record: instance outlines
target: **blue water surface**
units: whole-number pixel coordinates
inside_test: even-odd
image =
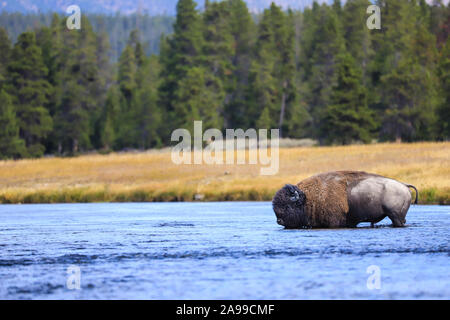
[[[364,223],[355,229],[286,230],[276,224],[270,202],[217,202],[213,203],[131,203],[24,205],[0,205],[0,299],[450,299],[450,208],[443,206],[412,206],[407,216],[407,228],[392,228],[390,220],[384,219],[375,229]],[[80,270],[80,289],[72,289],[77,284],[70,272]],[[379,290],[376,277],[379,273]]]

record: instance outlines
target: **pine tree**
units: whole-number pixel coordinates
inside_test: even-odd
[[[216,111],[215,104],[217,101],[213,92],[207,90],[207,77],[205,69],[201,67],[192,67],[188,72],[185,78],[180,83],[177,92],[177,98],[179,102],[176,106],[175,112],[184,122],[180,123],[180,127],[185,128],[193,132],[193,125],[195,120],[203,120],[203,129],[210,128],[221,128],[221,120],[218,113]]]
[[[446,6],[442,0],[433,0],[429,9],[430,32],[436,37],[437,41],[437,45],[440,49],[444,46],[448,38],[450,31],[450,8],[448,5]]]
[[[99,68],[97,64],[97,39],[87,18],[82,17],[82,22],[83,28],[80,30],[69,30],[62,25],[61,28],[63,43],[62,49],[59,53],[62,63],[60,67],[62,88],[60,101],[55,114],[55,135],[58,141],[58,150],[73,154],[92,147],[91,137],[95,132],[96,121],[104,104],[104,95],[100,93],[103,91]]]
[[[45,27],[39,28],[36,32],[36,40],[38,45],[41,49],[44,63],[48,71],[47,80],[50,84],[50,88],[46,105],[51,117],[54,118],[56,114],[58,107],[61,103],[62,89],[63,85],[61,82],[62,72],[61,67],[63,63],[64,59],[61,54],[63,43],[61,36],[61,20],[58,14],[54,13],[52,17],[50,27]],[[58,140],[55,135],[55,130],[52,130],[45,140],[45,145],[47,152],[53,152],[57,151],[58,145]],[[54,128],[58,125],[54,122]]]
[[[17,123],[16,115],[13,107],[11,99],[7,93],[3,89],[0,92],[0,159],[17,158],[21,157],[25,152],[25,145],[23,140],[19,136],[19,127]]]
[[[338,57],[336,68],[337,82],[333,89],[331,96],[331,103],[326,109],[321,125],[321,135],[327,143],[349,144],[356,141],[361,141],[365,143],[370,142],[373,130],[375,129],[375,123],[372,113],[367,105],[366,89],[361,84],[362,76],[355,64],[354,60],[349,53],[343,53]]]
[[[142,44],[140,40],[140,35],[138,30],[134,28],[130,33],[128,40],[127,45],[132,47],[134,50],[134,54],[137,66],[141,66],[144,62],[145,56],[144,50]]]
[[[447,41],[444,47],[443,47],[439,61],[438,73],[440,81],[440,88],[441,100],[437,112],[438,117],[437,121],[438,135],[440,139],[450,139],[450,41]]]
[[[437,57],[436,38],[430,31],[431,20],[430,13],[430,8],[425,0],[420,0],[419,5],[415,9],[415,17],[416,21],[411,44],[412,53],[419,64],[431,70],[434,69],[437,62]]]
[[[177,7],[177,13],[176,20],[174,24],[174,33],[167,41],[163,40],[160,56],[162,68],[161,77],[162,81],[159,91],[159,99],[160,103],[166,111],[164,122],[167,124],[165,132],[162,133],[165,139],[169,140],[171,130],[178,128],[183,124],[187,122],[187,118],[179,115],[188,115],[187,110],[180,110],[187,106],[186,102],[179,99],[184,95],[180,93],[180,86],[187,86],[190,79],[186,80],[188,74],[200,73],[199,69],[189,70],[193,68],[198,68],[201,62],[201,55],[203,46],[202,22],[201,17],[196,9],[196,3],[192,0],[179,0]]]
[[[308,108],[308,112],[311,116],[312,120],[308,129],[310,135],[321,139],[319,132],[320,124],[326,108],[330,103],[332,88],[335,84],[336,78],[335,71],[336,61],[338,56],[345,48],[341,22],[333,9],[325,5],[320,6],[317,2],[314,2],[311,10],[305,10],[305,34],[300,44],[304,47],[304,52],[300,59],[300,67],[303,73],[303,82],[307,84],[303,96],[306,101]]]
[[[309,65],[306,58],[306,49],[303,45],[305,41],[304,37],[308,38],[312,34],[308,34],[308,20],[311,15],[311,9],[305,9],[305,11],[301,12],[300,11],[294,12],[292,16],[295,36],[294,37],[294,61],[295,65],[294,74],[294,87],[296,91],[295,99],[291,104],[291,106],[287,116],[287,123],[288,127],[287,136],[293,138],[302,138],[311,137],[312,118],[308,111],[308,107],[307,98],[309,94],[308,86],[306,81],[306,77]]]
[[[106,150],[110,150],[114,148],[116,143],[117,133],[120,123],[121,118],[119,116],[121,115],[120,108],[120,93],[119,89],[115,86],[111,86],[108,91],[104,109],[101,117],[104,121],[102,122],[101,133],[101,138],[102,148]]]
[[[256,127],[258,128],[265,129],[269,129],[273,127],[273,121],[270,115],[269,107],[266,106],[261,113],[257,121],[256,122]]]
[[[55,112],[58,102],[60,91],[60,85],[59,80],[60,73],[58,69],[59,67],[59,61],[58,61],[61,43],[58,41],[58,37],[53,34],[55,30],[52,28],[46,27],[42,27],[36,31],[36,41],[42,52],[43,61],[48,71],[46,79],[51,85],[51,90],[49,93],[49,97],[48,102],[46,107],[49,109],[51,115],[53,116]]]
[[[280,136],[287,135],[289,134],[289,129],[292,125],[292,122],[296,123],[305,121],[302,119],[298,119],[292,121],[294,116],[302,116],[298,111],[299,107],[299,103],[297,99],[296,77],[295,72],[296,68],[295,53],[295,40],[294,17],[293,12],[289,10],[284,24],[279,35],[279,39],[283,39],[277,44],[281,54],[281,68],[278,74],[279,83],[281,84],[281,100],[280,113],[278,127],[280,130]]]
[[[136,64],[135,52],[133,46],[127,45],[124,50],[119,60],[118,81],[121,91],[126,100],[128,104],[131,102],[134,92],[137,86],[136,82],[137,62]]]
[[[340,0],[333,0],[332,8],[337,15],[340,15],[342,12],[342,4]]]
[[[230,77],[230,81],[226,86],[227,93],[225,99],[224,124],[226,128],[247,128],[251,125],[249,120],[246,116],[246,109],[248,105],[247,97],[249,82],[249,73],[255,39],[256,28],[252,17],[248,10],[246,3],[242,0],[230,0],[226,2],[230,14],[228,19],[232,40],[233,53],[231,57],[231,68],[232,74]]]
[[[7,66],[9,62],[11,51],[11,42],[8,35],[7,31],[2,27],[0,27],[0,64],[4,66]]]
[[[106,102],[108,91],[113,81],[113,70],[109,54],[111,50],[109,41],[106,31],[95,33],[96,41],[96,51],[95,51],[97,70],[98,69],[96,90],[91,93],[93,95],[98,105],[90,115],[92,129],[90,135],[90,140],[93,147],[97,149],[103,146],[102,138],[103,123],[105,120],[103,117],[103,109],[101,106]]]
[[[377,51],[375,59],[376,75],[375,84],[379,90],[378,94],[380,103],[378,111],[382,119],[381,136],[384,139],[400,141],[405,140],[409,141],[416,140],[432,139],[434,134],[435,108],[437,101],[437,94],[436,90],[437,82],[433,72],[435,61],[435,38],[428,32],[429,21],[426,16],[427,10],[413,2],[390,1],[382,1],[383,9],[383,23],[384,33],[378,33],[375,37],[375,43]],[[422,1],[422,6],[428,6]]]
[[[121,94],[119,98],[120,110],[120,123],[117,124],[116,129],[116,147],[121,148],[119,149],[136,147],[137,125],[136,121],[138,116],[137,111],[139,101],[137,101],[136,92],[138,88],[137,85],[137,73],[138,69],[135,56],[135,51],[133,46],[127,45],[120,56],[118,68],[118,84]]]
[[[295,68],[294,57],[294,32],[292,14],[283,12],[281,8],[272,3],[270,9],[265,10],[259,25],[258,36],[255,49],[255,58],[252,64],[251,71],[251,92],[253,103],[252,107],[253,116],[257,119],[262,117],[267,118],[261,112],[267,108],[272,120],[270,126],[272,128],[286,129],[284,120],[290,103],[295,100],[294,79],[294,72]]]
[[[121,148],[130,147],[144,149],[160,145],[160,141],[159,132],[161,120],[161,113],[157,101],[157,89],[159,85],[159,75],[160,71],[159,62],[157,58],[153,56],[149,58],[144,55],[139,38],[138,32],[135,30],[130,33],[128,44],[121,56],[119,63],[118,83],[121,90],[121,94],[122,98],[118,99],[120,106],[120,124],[116,120],[115,131],[115,148]]]
[[[7,70],[6,69],[10,59],[11,49],[11,43],[6,30],[2,27],[0,27],[0,90],[2,85],[6,78],[6,74]]]
[[[139,69],[138,76],[141,84],[137,94],[139,105],[137,121],[138,135],[137,139],[139,148],[144,149],[160,146],[161,144],[161,139],[159,135],[159,131],[161,126],[162,113],[157,102],[158,94],[157,90],[160,81],[159,79],[160,67],[158,57],[154,56],[145,59]]]
[[[272,50],[261,47],[258,51],[258,59],[254,59],[251,64],[249,80],[249,99],[245,117],[246,116],[249,121],[248,123],[250,127],[255,127],[265,129],[275,128],[279,104],[277,93],[277,82],[273,74],[273,71],[276,66],[275,58]],[[258,127],[257,124],[263,124],[267,127]],[[263,117],[264,121],[259,119]],[[266,114],[262,114],[264,110]]]
[[[347,0],[345,3],[342,13],[343,34],[345,39],[346,47],[347,51],[353,56],[358,67],[360,67],[362,71],[364,84],[368,82],[366,78],[368,74],[367,70],[369,62],[373,55],[373,52],[371,44],[371,31],[366,26],[366,21],[368,16],[366,12],[367,8],[372,4],[367,0]]]
[[[20,130],[20,136],[25,142],[27,149],[27,154],[32,157],[39,157],[44,153],[45,149],[43,141],[52,128],[52,120],[47,109],[45,107],[50,88],[50,85],[46,79],[48,71],[44,64],[41,49],[37,46],[34,32],[25,32],[20,35],[12,51],[10,62],[8,66],[8,82],[7,89],[13,99],[13,103],[16,107],[17,116]]]
[[[205,89],[211,101],[210,102],[211,111],[220,114],[221,119],[224,113],[226,101],[226,92],[231,85],[233,71],[232,58],[235,53],[235,49],[233,45],[233,36],[231,32],[231,27],[229,23],[231,13],[229,4],[226,2],[213,2],[205,6],[205,11],[203,14],[203,28],[204,42],[202,53],[202,64],[205,70]],[[223,125],[221,120],[219,129]]]
[[[101,133],[101,141],[104,150],[109,151],[111,150],[113,145],[115,141],[115,133],[113,120],[110,114],[108,112],[105,119],[103,123],[103,127]]]
[[[398,66],[389,73],[381,78],[383,97],[382,102],[386,106],[382,115],[382,129],[381,133],[385,138],[400,141],[404,140],[409,141],[421,139],[429,139],[432,131],[432,125],[434,121],[434,100],[427,101],[427,96],[435,90],[433,87],[433,76],[410,58],[405,57],[398,62]]]

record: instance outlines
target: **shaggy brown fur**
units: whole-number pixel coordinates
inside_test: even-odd
[[[347,194],[347,187],[351,184],[356,184],[361,180],[370,176],[376,176],[365,172],[345,171],[338,171],[336,172],[323,173],[308,178],[298,183],[297,187],[305,193],[307,200],[305,204],[305,213],[309,221],[310,227],[345,227],[347,224],[347,216],[349,212],[349,208]]]

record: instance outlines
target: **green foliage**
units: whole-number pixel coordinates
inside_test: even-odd
[[[105,105],[102,116],[103,121],[101,127],[101,145],[103,149],[107,150],[111,150],[115,145],[117,137],[117,131],[119,127],[118,121],[120,113],[120,92],[117,86],[112,86],[108,91],[106,100]]]
[[[184,79],[180,83],[176,95],[179,102],[176,107],[175,114],[185,122],[180,122],[181,127],[189,130],[193,133],[193,122],[196,120],[203,120],[203,128],[221,128],[220,118],[217,112],[218,105],[216,105],[217,100],[214,92],[208,92],[206,85],[209,80],[204,68],[200,67],[192,67],[188,72]]]
[[[337,83],[333,88],[333,92],[331,98],[331,103],[326,109],[325,115],[322,122],[321,134],[328,143],[351,144],[349,143],[360,141],[367,143],[371,142],[372,132],[375,128],[375,124],[372,113],[367,104],[366,90],[361,83],[362,76],[357,68],[353,58],[349,53],[343,53],[338,57],[336,69],[337,77]]]
[[[229,22],[231,15],[231,8],[228,2],[215,2],[207,4],[203,17],[203,45],[201,61],[204,69],[204,89],[202,90],[205,96],[202,102],[208,104],[199,108],[204,109],[203,113],[210,113],[208,127],[222,128],[224,122],[218,117],[224,115],[226,104],[226,95],[232,85],[233,77],[233,63],[232,58],[235,54],[234,39],[231,26]]]
[[[103,87],[105,83],[102,79],[99,69],[98,48],[97,38],[87,19],[82,18],[83,29],[79,30],[69,30],[64,26],[65,21],[54,28],[60,28],[62,43],[61,49],[58,53],[58,61],[59,85],[61,86],[60,99],[57,104],[54,118],[56,123],[55,134],[59,150],[71,154],[90,148],[92,144],[91,137],[94,131],[94,124],[98,118],[100,112],[104,97]]]
[[[37,46],[34,32],[25,32],[19,36],[18,40],[12,51],[10,62],[8,66],[8,78],[6,87],[8,91],[13,98],[13,103],[16,108],[17,115],[20,132],[20,136],[25,142],[27,149],[27,156],[36,157],[42,156],[45,150],[43,143],[44,139],[52,129],[53,121],[48,111],[45,107],[49,91],[50,85],[46,79],[48,71],[44,64],[41,49]]]
[[[249,72],[256,29],[255,24],[248,10],[246,3],[242,0],[230,0],[225,2],[228,6],[228,10],[229,14],[228,19],[229,31],[231,34],[232,47],[233,51],[230,57],[231,65],[230,69],[232,74],[227,79],[224,112],[224,128],[246,128],[250,127],[249,120],[246,116],[247,102],[248,98],[247,94],[249,85]]]
[[[269,129],[272,127],[273,121],[270,115],[269,107],[266,106],[261,113],[257,121],[256,122],[256,127],[262,129]]]
[[[161,126],[162,113],[157,103],[158,101],[158,94],[157,89],[159,85],[159,80],[160,66],[158,58],[153,55],[144,60],[138,72],[138,82],[140,86],[137,92],[138,104],[139,108],[137,111],[137,125],[138,131],[136,140],[140,149],[146,149],[160,146],[162,142],[159,135],[159,131]]]
[[[436,53],[436,40],[429,30],[430,25],[428,17],[427,3],[421,2],[417,6],[413,2],[401,1],[381,1],[384,10],[383,21],[384,33],[378,33],[375,38],[375,44],[377,51],[375,59],[376,77],[374,84],[378,93],[378,112],[382,120],[380,135],[382,139],[402,141],[430,140],[435,138],[435,112],[437,101],[437,90],[438,82],[435,75]]]
[[[106,104],[105,122],[103,134],[103,145],[108,148],[113,145],[115,149],[121,149],[129,147],[144,149],[161,145],[161,141],[159,136],[159,132],[162,115],[157,104],[160,68],[159,61],[155,56],[147,57],[143,54],[142,46],[139,40],[139,34],[136,29],[130,33],[128,44],[119,61],[118,84],[121,92],[118,95],[114,89],[111,91]]]
[[[132,97],[137,85],[136,82],[136,77],[137,65],[134,48],[129,44],[124,50],[119,60],[118,82],[122,93],[128,103],[130,103]]]
[[[371,45],[371,35],[372,31],[365,27],[366,21],[368,17],[366,11],[369,5],[371,5],[370,1],[366,0],[347,0],[342,13],[342,26],[347,50],[355,60],[357,64],[362,70],[364,83],[367,82],[366,77],[369,60],[373,55],[373,49]]]
[[[6,77],[6,70],[7,66],[9,63],[11,51],[11,43],[7,33],[5,29],[0,27],[0,89],[1,87],[3,82],[5,81]]]
[[[421,139],[432,139],[433,124],[435,124],[433,95],[435,94],[433,75],[427,70],[410,59],[399,60],[398,66],[381,78],[383,93],[382,103],[386,106],[383,111],[382,116],[382,125],[381,134],[388,139],[404,140],[411,141]]]
[[[440,139],[450,139],[450,41],[447,42],[442,50],[441,55],[439,60],[438,73],[441,85],[440,96],[441,94],[441,100],[437,110],[438,120],[437,124],[438,132]]]
[[[295,101],[296,92],[294,85],[295,64],[294,57],[294,27],[291,13],[284,13],[281,8],[272,3],[271,7],[264,11],[261,20],[259,24],[254,57],[250,67],[250,94],[251,100],[248,107],[249,111],[248,115],[256,120],[256,128],[279,128],[283,134],[283,130],[289,128],[285,122],[286,115],[290,110]]]
[[[367,143],[374,139],[390,141],[444,140],[449,139],[450,82],[449,77],[450,64],[448,34],[450,23],[450,8],[441,2],[380,0],[375,3],[381,7],[381,30],[370,30],[366,27],[368,0],[334,1],[330,4],[315,2],[302,12],[284,11],[274,3],[260,14],[251,14],[244,0],[205,1],[204,11],[199,11],[194,0],[179,0],[176,18],[141,15],[121,16],[82,15],[82,30],[67,30],[64,17],[57,14],[27,15],[0,13],[0,43],[0,88],[3,92],[0,118],[5,124],[0,132],[2,157],[38,157],[45,153],[72,154],[96,149],[105,152],[130,148],[143,149],[169,145],[171,132],[177,128],[192,129],[194,120],[203,120],[203,128],[278,128],[283,137],[314,138],[325,144]],[[10,37],[15,43],[12,49]]]
[[[17,122],[16,115],[12,104],[11,99],[7,93],[3,89],[0,92],[0,159],[14,158],[18,158],[22,156],[25,152],[25,145],[23,140],[19,138],[19,128]]]
[[[151,16],[146,13],[124,14],[118,13],[113,15],[93,14],[82,11],[83,16],[87,17],[96,33],[101,34],[105,34],[109,40],[110,46],[108,54],[112,61],[117,62],[123,50],[127,44],[130,32],[135,29],[139,30],[141,35],[140,42],[144,44],[143,47],[146,55],[159,53],[160,41],[161,34],[171,34],[173,29],[172,25],[174,21],[174,16]],[[0,12],[0,26],[8,30],[10,38],[15,41],[22,32],[38,27],[51,26],[55,14],[51,12],[46,13],[26,14],[15,12],[8,12],[4,10]],[[59,15],[60,19],[64,19],[65,15]]]
[[[335,72],[335,67],[337,56],[345,49],[345,45],[341,22],[335,10],[325,5],[320,6],[315,2],[311,10],[305,9],[304,23],[305,33],[301,40],[301,44],[304,52],[300,58],[299,65],[303,74],[302,81],[306,84],[302,95],[306,101],[308,112],[312,115],[312,120],[308,129],[309,135],[321,138],[319,130],[324,111],[331,102],[332,87],[333,87],[336,79]]]
[[[203,46],[202,20],[200,15],[196,8],[196,3],[191,0],[180,0],[177,5],[177,16],[174,25],[174,33],[163,46],[160,54],[162,67],[161,77],[162,81],[159,92],[159,101],[165,110],[164,119],[165,123],[170,125],[162,132],[164,140],[169,141],[171,132],[174,128],[179,128],[193,119],[200,120],[194,112],[199,112],[200,105],[192,105],[195,101],[200,102],[203,97],[189,97],[190,103],[183,100],[186,96],[185,88],[200,88],[204,86],[204,82],[199,84],[199,79],[193,79],[194,74],[201,74],[204,72],[198,67],[201,62]],[[200,89],[188,94],[202,94]],[[189,107],[193,113],[189,114]],[[193,80],[195,83],[188,83]]]

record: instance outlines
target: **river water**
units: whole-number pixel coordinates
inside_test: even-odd
[[[450,206],[412,206],[407,216],[407,228],[391,228],[389,219],[382,220],[375,229],[362,223],[357,229],[286,230],[277,224],[270,202],[218,202],[214,203],[137,203],[22,205],[0,205],[0,299],[450,299]]]

